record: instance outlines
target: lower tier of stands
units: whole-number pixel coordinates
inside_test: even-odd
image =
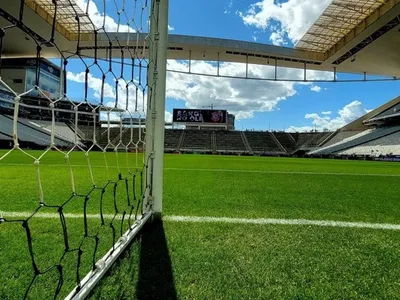
[[[394,126],[392,127],[384,127],[373,129],[369,129],[347,138],[342,141],[329,146],[323,147],[316,150],[310,152],[309,154],[314,155],[325,155],[336,154],[341,152],[347,149],[353,148],[355,147],[391,134],[400,131],[400,126]]]
[[[274,139],[271,132],[258,132],[248,131],[250,132],[245,132],[245,135],[249,143],[252,152],[256,154],[283,154],[284,152],[279,146]]]
[[[166,151],[175,151],[179,150],[179,143],[180,143],[183,136],[184,131],[180,130],[175,130],[171,129],[173,130],[165,130],[165,141],[164,146]]]
[[[240,132],[238,131],[217,131],[215,132],[216,136],[216,150],[219,152],[246,152],[246,148]]]
[[[165,129],[165,152],[199,152],[267,155],[290,155],[299,151],[313,155],[358,155],[376,157],[374,156],[400,155],[400,126],[393,126],[389,127],[383,127],[361,131],[345,131],[313,133],[261,132],[251,131],[210,131]],[[127,127],[123,128],[115,127],[108,128],[100,127],[93,128],[81,126],[79,136],[86,135],[86,145],[93,143],[93,133],[96,132],[96,142],[102,147],[112,151],[116,146],[126,148],[143,150],[146,136],[145,129]],[[34,121],[20,117],[18,121],[18,136],[19,142],[29,147],[46,147],[50,145],[52,128],[51,122],[43,121]],[[76,137],[72,127],[66,124],[57,122],[54,127],[54,141],[56,146],[62,148],[71,148],[74,144]],[[12,146],[13,126],[12,116],[0,115],[0,147],[8,147]],[[317,146],[323,144],[322,148]]]
[[[396,155],[400,155],[400,131],[394,133],[360,145],[346,150],[338,153],[340,155],[354,155],[373,156],[371,157],[379,156]]]
[[[51,141],[51,133],[47,131],[39,126],[32,125],[30,120],[22,118],[18,118],[17,129],[19,143],[25,143],[30,146],[46,147],[50,145]],[[4,136],[13,136],[13,119],[8,116],[0,114],[0,132]],[[55,146],[63,148],[64,147],[68,147],[72,145],[69,141],[62,139],[58,137],[54,137],[54,142]]]
[[[192,150],[202,152],[208,152],[212,151],[212,136],[213,132],[211,131],[189,130],[188,129],[185,133],[183,143],[182,141],[181,151],[185,151]]]

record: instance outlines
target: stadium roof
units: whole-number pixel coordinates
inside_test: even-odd
[[[387,111],[396,106],[399,105],[400,101],[400,97],[396,97],[390,101],[385,103],[379,107],[371,111],[350,123],[346,125],[342,128],[339,130],[344,131],[352,131],[365,130],[365,125],[372,125],[374,124],[373,120],[381,114],[386,111]]]
[[[342,73],[375,74],[400,78],[400,56],[398,48],[400,44],[400,0],[334,0],[294,49],[257,43],[216,38],[176,35],[169,35],[168,58],[182,60],[199,60],[246,63],[313,70],[318,70]],[[42,44],[42,57],[53,58],[60,56],[58,49],[70,56],[77,52],[77,27],[75,16],[79,16],[81,31],[79,51],[82,55],[93,56],[93,48],[95,44],[94,26],[86,13],[79,9],[74,0],[58,0],[57,23],[55,37],[57,47],[52,46],[48,41],[53,15],[54,7],[51,0],[25,0],[26,8],[24,14],[25,22],[23,26],[18,21],[20,1],[2,1],[0,7],[0,28],[8,26],[2,49],[3,57],[36,57],[36,46],[32,38],[32,33],[38,42]],[[135,51],[138,56],[147,56],[145,34],[130,33],[102,33],[97,34],[98,57],[107,57],[110,42],[115,49]],[[113,56],[118,57],[123,51],[114,51]],[[10,23],[16,27],[9,27]],[[118,34],[118,39],[114,38]]]
[[[334,0],[327,8],[307,32],[301,40],[297,43],[296,48],[309,51],[322,52],[324,53],[333,47],[344,37],[367,19],[389,0]]]
[[[69,39],[75,39],[78,33],[78,23],[75,16],[79,16],[79,31],[82,33],[88,33],[93,31],[93,23],[84,11],[77,5],[75,1],[63,0],[57,0],[57,24],[56,29],[65,36]],[[52,25],[55,11],[54,7],[53,0],[25,0],[25,4],[29,7],[44,19],[48,23]]]

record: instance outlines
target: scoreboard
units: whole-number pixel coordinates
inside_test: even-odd
[[[196,123],[219,124],[227,124],[227,110],[217,110],[195,109],[173,109],[173,123]]]

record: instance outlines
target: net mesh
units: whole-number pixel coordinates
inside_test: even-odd
[[[81,289],[83,276],[89,272],[87,279],[106,262],[120,243],[125,242],[128,235],[149,213],[151,204],[147,196],[151,194],[150,157],[146,155],[146,131],[145,124],[148,94],[151,89],[147,75],[148,68],[154,62],[146,57],[146,51],[155,44],[149,33],[149,25],[154,12],[154,3],[144,0],[89,1],[85,0],[22,0],[1,5],[0,53],[1,131],[12,149],[0,153],[0,238],[0,263],[7,267],[1,275],[4,289],[0,293],[0,297],[34,298],[65,297],[73,289],[73,294]],[[21,43],[20,39],[24,39],[23,43],[34,56],[25,61],[26,85],[22,89],[11,79],[13,70],[7,63],[7,57],[18,56]],[[58,77],[57,66],[44,60],[48,56],[61,58]],[[39,26],[35,25],[38,15],[42,18]]]

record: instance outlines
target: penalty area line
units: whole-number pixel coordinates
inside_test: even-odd
[[[359,222],[350,222],[326,220],[293,219],[258,218],[257,219],[245,218],[216,217],[196,216],[184,216],[164,215],[163,220],[167,222],[205,223],[217,223],[240,224],[271,225],[311,226],[326,227],[356,228],[359,228],[381,230],[391,230],[400,231],[400,224],[377,223]],[[26,218],[30,217],[33,213],[25,212],[10,212],[0,211],[0,217],[6,219]],[[37,213],[33,218],[50,219],[59,219],[60,215],[56,213]],[[83,214],[65,213],[64,217],[68,219],[81,219],[85,216]],[[104,214],[103,219],[122,219],[122,215]],[[85,218],[92,219],[100,219],[100,214],[87,214]]]

